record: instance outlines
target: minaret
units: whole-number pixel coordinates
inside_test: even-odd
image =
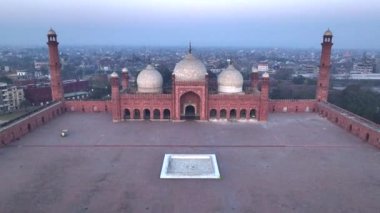
[[[254,67],[252,67],[251,80],[251,86],[253,90],[254,91],[258,89],[258,82],[259,80],[258,69]]]
[[[269,75],[268,73],[264,73],[262,77],[263,77],[262,80],[260,96],[260,103],[259,120],[262,121],[267,121],[268,117],[269,98]]]
[[[122,83],[121,81],[122,85],[122,89],[124,90],[128,88],[128,82],[129,78],[128,74],[128,70],[127,68],[123,68],[122,71],[122,75],[121,73],[122,77]]]
[[[120,99],[119,82],[119,78],[117,73],[115,72],[113,72],[110,77],[111,85],[111,93],[112,111],[112,118],[113,122],[117,122],[121,121],[121,110]]]
[[[330,71],[331,63],[330,65],[331,52],[332,44],[333,46],[332,39],[333,35],[331,31],[329,29],[324,33],[323,37],[322,48],[320,63],[320,68],[317,86],[316,97],[317,101],[320,101],[327,102],[328,96],[329,85]]]
[[[47,45],[48,43],[49,53],[49,64],[50,68],[51,84],[52,97],[52,101],[59,101],[63,100],[63,90],[61,78],[61,66],[58,51],[58,46],[57,35],[53,29],[50,29],[47,34],[48,40]]]

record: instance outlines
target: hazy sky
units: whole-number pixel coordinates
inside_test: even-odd
[[[323,33],[329,26],[334,34],[335,48],[375,48],[380,49],[380,0],[54,0],[1,0],[0,25],[0,45],[45,45],[47,32],[51,26],[56,30],[60,43],[64,45],[86,45],[97,44],[101,45],[174,46],[185,46],[190,39],[194,46],[237,46],[260,47],[319,47]]]

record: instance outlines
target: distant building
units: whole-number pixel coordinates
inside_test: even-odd
[[[21,103],[25,100],[24,93],[23,89],[19,87],[15,86],[10,86],[9,87],[7,83],[1,83],[0,81],[0,89],[1,93],[0,102],[0,112],[7,112],[14,111],[20,108]]]
[[[376,68],[376,73],[380,73],[380,57],[377,57],[376,60],[376,66],[375,64]]]
[[[268,72],[269,71],[269,67],[268,63],[259,63],[257,68],[259,72]]]
[[[4,70],[5,72],[9,72],[10,71],[10,67],[8,66],[4,66]]]
[[[51,102],[52,98],[51,91],[51,87],[50,83],[44,83],[40,84],[32,83],[27,85],[25,89],[25,98],[30,102],[34,104],[38,105],[41,103]],[[83,99],[87,98],[89,89],[89,82],[85,80],[67,80],[63,82],[64,98],[67,99]]]
[[[17,71],[16,73],[17,79],[26,79],[28,74],[26,71]]]
[[[353,66],[353,71],[351,72],[356,73],[372,73],[374,71],[373,66],[372,64],[362,63],[355,63]]]
[[[34,61],[34,67],[36,70],[40,70],[44,68],[45,68],[47,69],[49,65],[49,62],[41,61]]]

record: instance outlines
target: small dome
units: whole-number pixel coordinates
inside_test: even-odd
[[[200,81],[205,79],[205,75],[207,75],[207,71],[205,66],[202,61],[201,61],[195,57],[190,53],[189,53],[179,62],[176,65],[174,69],[173,74],[175,74],[175,77],[176,81]]]
[[[324,36],[333,36],[332,32],[331,32],[329,28],[324,34]]]
[[[162,91],[163,79],[161,74],[151,65],[147,65],[147,67],[138,74],[137,78],[137,82],[138,92],[143,93],[161,93]]]
[[[269,78],[269,74],[266,72],[261,76],[264,78]]]
[[[254,66],[252,68],[252,72],[255,73],[259,72],[258,71],[258,68]]]
[[[48,35],[56,35],[56,33],[51,27],[47,34]]]
[[[115,72],[114,72],[109,76],[112,78],[118,78],[118,74]]]
[[[228,67],[219,74],[217,79],[218,85],[218,92],[225,93],[237,93],[242,92],[243,82],[244,82],[242,74],[231,64]]]
[[[122,67],[122,71],[123,73],[127,73],[128,71],[128,70],[125,66],[123,69]]]

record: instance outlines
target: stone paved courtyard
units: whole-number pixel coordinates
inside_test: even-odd
[[[127,122],[112,124],[110,114],[92,114],[68,113],[39,128],[20,140],[0,150],[0,212],[152,212],[156,213],[185,212],[332,212],[380,212],[380,152],[376,149],[315,114],[270,114],[268,123],[170,122]],[[164,153],[205,154],[216,153],[222,180],[171,180],[159,179]],[[61,129],[69,129],[69,136],[65,138],[59,136]]]

